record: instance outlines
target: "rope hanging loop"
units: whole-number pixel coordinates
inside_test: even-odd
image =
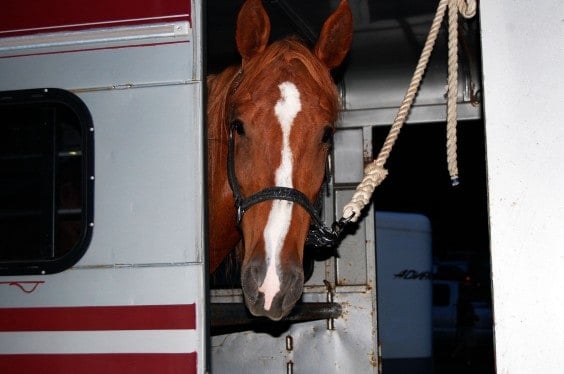
[[[449,0],[448,3],[448,84],[447,101],[447,132],[446,136],[447,154],[447,165],[452,185],[456,187],[459,183],[457,157],[457,107],[458,85],[458,15],[459,13],[466,18],[472,18],[476,13],[476,4],[475,0]]]

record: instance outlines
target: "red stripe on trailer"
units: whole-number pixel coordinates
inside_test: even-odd
[[[9,36],[31,34],[41,32],[53,32],[65,30],[77,30],[105,26],[126,25],[159,22],[190,21],[191,0],[107,0],[85,1],[68,0],[38,1],[3,0],[0,15],[0,36]]]
[[[149,373],[169,374],[176,373],[197,373],[197,354],[193,352],[180,354],[101,354],[36,354],[0,355],[0,372],[8,374],[25,374],[34,373],[51,374],[72,373],[89,374],[112,373],[128,374]]]
[[[50,307],[28,308],[0,308],[0,332],[57,331],[86,331],[109,330],[159,330],[196,329],[196,315],[195,304],[182,304],[180,305],[155,305],[133,306],[99,306],[77,307]]]

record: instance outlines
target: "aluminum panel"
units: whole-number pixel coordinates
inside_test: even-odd
[[[366,216],[359,223],[354,232],[346,236],[339,247],[339,252],[340,256],[337,260],[337,273],[338,285],[366,285],[368,282],[367,265],[367,251],[374,252],[374,245],[370,246],[366,238],[367,225],[369,221]],[[336,201],[337,211],[342,211],[342,207],[349,202],[355,190],[336,191]],[[373,230],[372,226],[369,230]]]
[[[91,246],[77,266],[94,265],[203,262],[203,170],[202,129],[198,126],[201,102],[198,93],[199,85],[177,85],[172,86],[84,93],[80,96],[91,110],[95,131],[95,185],[94,228]]]
[[[363,133],[361,128],[354,128],[352,129],[339,129],[334,136],[334,175],[335,183],[357,183],[362,180],[364,172],[363,155]]]
[[[111,49],[77,51],[73,52],[54,53],[5,58],[0,58],[0,71],[11,73],[0,75],[0,89],[5,90],[11,90],[48,87],[61,88],[72,90],[93,89],[91,88],[106,89],[114,87],[129,87],[141,84],[157,84],[192,81],[199,78],[194,76],[194,45],[188,40],[177,44],[144,45]]]
[[[344,77],[343,90],[344,102],[347,110],[398,108],[403,100],[420,56],[420,52],[428,35],[434,14],[406,18],[404,24],[386,21],[371,24],[364,29],[355,32],[351,49],[348,67]],[[427,66],[424,77],[414,103],[415,106],[446,104],[447,67],[447,53],[446,32],[440,32]],[[480,88],[480,82],[473,77],[478,77],[476,69],[478,55],[469,55],[461,47],[459,61],[458,102],[467,102],[471,101],[471,91],[477,92]],[[465,35],[460,37],[468,44],[473,35]]]
[[[293,324],[287,330],[273,334],[252,331],[214,336],[211,341],[212,359],[212,371],[216,373],[285,373],[378,373],[378,363],[375,309],[373,301],[375,297],[373,290],[369,292],[348,292],[345,288],[336,292],[334,301],[341,304],[343,308],[342,317],[334,320],[334,330],[327,329],[327,320]],[[306,301],[315,302],[325,302],[326,294],[310,294],[305,297]],[[287,339],[292,341],[291,350],[287,344]]]
[[[0,308],[13,307],[63,307],[129,305],[162,305],[200,303],[201,291],[203,287],[203,266],[199,265],[183,266],[124,267],[106,268],[73,269],[60,273],[41,276],[12,276],[2,277],[0,283]]]

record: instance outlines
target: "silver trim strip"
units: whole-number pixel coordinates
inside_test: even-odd
[[[123,42],[142,41],[153,39],[173,38],[184,39],[191,34],[191,28],[188,21],[182,22],[154,24],[135,26],[118,27],[81,31],[59,32],[20,36],[10,37],[0,39],[0,53],[19,51],[41,48],[87,46],[95,44],[122,44]]]

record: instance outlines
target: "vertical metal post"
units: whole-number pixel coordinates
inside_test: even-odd
[[[334,299],[333,289],[329,281],[325,280],[324,281],[325,286],[326,284],[327,292],[327,302],[329,303],[333,303]],[[330,330],[334,330],[334,318],[331,318],[327,319],[327,329]]]

